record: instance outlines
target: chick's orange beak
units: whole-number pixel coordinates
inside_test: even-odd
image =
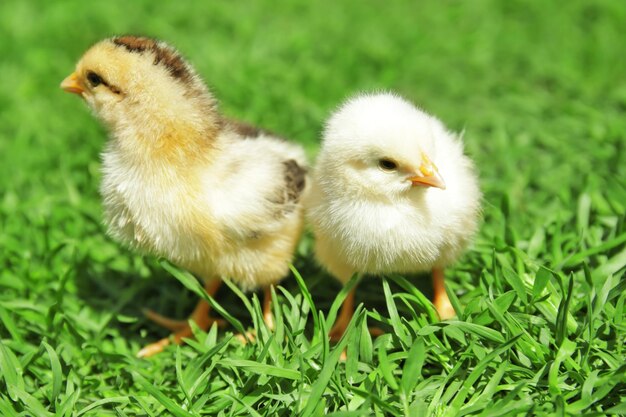
[[[72,73],[67,77],[63,80],[60,86],[63,90],[67,92],[76,94],[81,95],[85,90],[79,81],[78,77],[76,73]]]
[[[435,187],[444,190],[446,189],[446,185],[443,179],[439,173],[437,168],[433,162],[423,153],[422,162],[419,168],[419,172],[415,175],[410,176],[407,179],[412,182],[412,185],[419,185],[431,187]]]

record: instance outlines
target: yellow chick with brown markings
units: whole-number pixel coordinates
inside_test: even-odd
[[[222,277],[228,277],[245,290],[264,288],[264,317],[271,326],[271,286],[287,275],[294,250],[302,232],[303,218],[302,198],[306,187],[306,158],[302,148],[249,125],[228,120],[218,112],[215,98],[196,72],[173,47],[161,41],[145,37],[122,36],[103,40],[91,47],[79,61],[74,72],[62,82],[61,89],[81,96],[109,130],[110,137],[103,153],[103,175],[101,189],[108,232],[116,239],[139,251],[165,258],[203,279],[208,293],[212,295],[219,289]],[[149,311],[148,317],[173,331],[173,338],[167,338],[143,348],[137,355],[144,357],[158,353],[173,340],[177,344],[192,334],[188,322],[171,320]],[[209,318],[209,305],[201,300],[190,317],[200,328],[207,329],[214,320]]]

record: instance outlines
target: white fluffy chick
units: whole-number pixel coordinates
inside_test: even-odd
[[[103,40],[90,48],[79,61],[74,72],[61,83],[63,90],[80,95],[110,131],[110,138],[103,153],[103,176],[101,189],[108,232],[115,238],[135,249],[167,259],[202,278],[208,293],[215,294],[223,277],[228,277],[247,290],[263,287],[265,291],[264,311],[267,322],[271,324],[270,286],[286,276],[294,249],[301,235],[303,219],[302,197],[306,181],[305,155],[301,147],[244,124],[225,119],[217,110],[216,100],[196,72],[175,49],[161,41],[145,37],[123,36]],[[181,343],[182,338],[192,336],[188,321],[172,321],[150,311],[147,316],[175,332],[173,342]],[[190,318],[205,330],[210,324],[208,304],[201,300]],[[159,352],[171,342],[169,337],[140,350],[139,356],[149,356]]]
[[[354,273],[378,275],[394,273],[410,273],[433,270],[434,303],[442,319],[455,315],[444,287],[443,270],[461,255],[477,230],[481,195],[472,162],[464,153],[459,137],[447,131],[441,122],[393,93],[357,96],[347,101],[332,115],[326,125],[322,145],[314,171],[312,189],[306,201],[307,215],[316,237],[316,255],[320,263],[344,285]],[[354,290],[348,296],[331,334],[332,339],[343,335],[354,309]]]

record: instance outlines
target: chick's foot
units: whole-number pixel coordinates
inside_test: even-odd
[[[272,285],[263,288],[264,293],[263,306],[263,320],[267,328],[272,332],[275,328],[275,322],[273,313],[271,309],[272,295]],[[254,342],[257,337],[255,329],[250,331],[244,333],[246,334],[236,334],[235,336],[241,343],[245,345],[249,342]]]
[[[147,316],[152,320],[166,328],[172,330],[173,334],[156,342],[150,344],[141,349],[137,354],[137,357],[149,357],[157,354],[161,352],[169,345],[173,343],[178,344],[182,344],[184,338],[189,338],[193,336],[193,333],[188,321],[182,321],[174,320],[161,316],[153,312],[149,312],[154,315],[153,317]],[[206,316],[204,320],[197,321],[196,319],[193,319],[199,328],[205,331],[215,322],[220,327],[224,327],[225,323],[224,319],[217,319]]]
[[[182,344],[183,338],[187,338],[192,336],[191,327],[188,327],[180,330],[180,331],[173,333],[170,337],[164,338],[156,342],[149,344],[143,348],[137,353],[137,357],[141,358],[145,358],[153,356],[161,352],[168,346],[173,343],[178,344]]]
[[[264,288],[263,314],[263,318],[265,323],[268,328],[273,331],[275,327],[275,323],[273,313],[271,308],[272,296],[272,285]]]
[[[226,322],[222,319],[209,317],[207,308],[205,316],[193,314],[186,320],[178,320],[169,318],[149,309],[144,309],[143,312],[144,316],[159,326],[167,329],[175,333],[189,327],[189,319],[193,319],[200,329],[207,330],[214,322],[221,328],[225,326]],[[199,303],[207,303],[202,301]]]
[[[182,344],[184,338],[193,337],[193,333],[189,321],[185,321],[173,320],[158,314],[150,310],[145,310],[144,313],[148,318],[161,326],[166,328],[174,332],[171,336],[150,344],[146,346],[137,353],[137,357],[149,357],[157,354],[163,351],[166,347],[172,343],[178,344]],[[220,327],[225,326],[225,321],[221,319],[212,318],[208,316],[209,309],[207,301],[201,300],[192,314],[189,319],[194,321],[199,328],[205,331],[215,323]]]
[[[138,357],[149,357],[161,352],[171,343],[182,344],[184,338],[192,337],[193,333],[190,325],[189,320],[193,320],[197,327],[205,331],[215,323],[220,327],[225,327],[225,320],[209,317],[210,306],[206,300],[200,300],[193,311],[188,320],[175,320],[168,318],[146,308],[143,312],[146,317],[162,327],[166,328],[173,332],[171,336],[150,344],[140,350],[137,354]],[[215,295],[221,284],[221,280],[214,280],[206,283],[205,288],[206,292],[211,296]]]

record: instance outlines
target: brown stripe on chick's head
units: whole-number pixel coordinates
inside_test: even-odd
[[[163,42],[160,42],[152,38],[126,35],[113,38],[112,40],[115,45],[123,47],[130,52],[137,53],[151,52],[155,56],[153,65],[163,65],[173,77],[182,81],[186,82],[191,80],[192,75],[187,65],[184,60],[176,50]]]

